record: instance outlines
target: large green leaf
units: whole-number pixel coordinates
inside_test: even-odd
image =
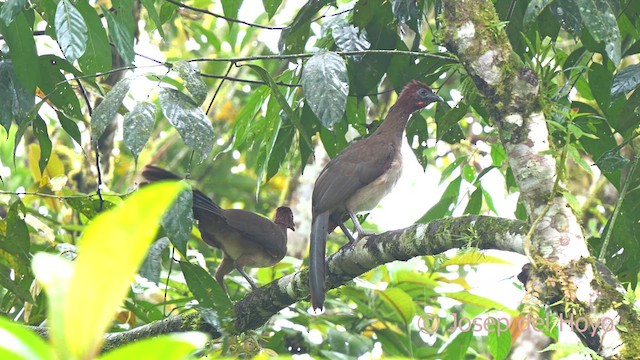
[[[321,52],[311,57],[304,68],[302,75],[302,83],[305,100],[315,114],[324,126],[329,129],[342,118],[345,110],[347,97],[349,92],[349,88],[346,64],[340,56],[332,52]]]
[[[252,121],[260,110],[266,100],[269,96],[270,88],[266,86],[261,86],[252,92],[246,103],[236,117],[236,121],[234,124],[234,148],[238,149],[243,146],[250,132],[249,131],[251,127]]]
[[[85,52],[88,38],[87,33],[87,26],[82,16],[69,0],[59,0],[55,16],[55,21],[56,37],[65,56],[70,62],[73,62],[82,56]]]
[[[26,3],[26,0],[7,0],[2,6],[0,13],[0,21],[3,21],[4,25],[9,25],[17,16],[23,9]]]
[[[20,12],[16,18],[8,25],[4,25],[4,23],[0,23],[0,32],[4,35],[4,40],[10,51],[10,56],[13,61],[13,65],[18,79],[25,90],[30,94],[34,94],[36,86],[40,73],[40,68],[35,43],[35,39],[32,34],[32,29],[24,12]]]
[[[150,137],[152,133],[155,122],[155,115],[156,107],[153,103],[147,102],[140,102],[135,106],[133,110],[125,115],[123,123],[124,129],[124,144],[132,152],[133,156],[136,160]]]
[[[125,65],[131,65],[135,56],[134,47],[134,37],[133,33],[122,17],[117,17],[101,4],[102,11],[107,21],[110,37],[115,47],[122,58]]]
[[[152,0],[141,0],[141,2],[146,9],[149,16],[153,22],[159,34],[163,38],[165,38],[165,34],[162,27],[163,23],[160,18],[159,14],[155,6],[156,1]],[[172,4],[167,2],[166,2],[162,4]]]
[[[305,45],[311,34],[310,25],[311,21],[320,9],[332,1],[330,0],[309,0],[297,13],[292,23],[281,32],[278,46],[281,53],[290,54],[304,52]]]
[[[617,73],[614,77],[611,86],[611,97],[617,97],[637,88],[640,83],[640,64],[633,64],[626,67]]]
[[[271,19],[278,9],[282,2],[282,0],[262,0],[263,6],[267,14],[269,19]]]
[[[201,108],[196,104],[186,95],[174,89],[165,88],[160,90],[159,97],[160,106],[164,115],[167,119],[176,129],[188,147],[199,152],[201,161],[205,159],[211,153],[215,139],[212,125],[209,119]]]
[[[85,20],[87,28],[87,33],[86,48],[84,53],[78,60],[78,64],[83,71],[88,74],[94,74],[111,70],[112,62],[112,56],[107,56],[112,52],[105,28],[95,9],[90,5],[88,1],[81,0],[76,3],[77,9]]]
[[[221,0],[222,5],[224,13],[225,16],[233,19],[237,19],[238,17],[238,12],[243,2],[243,0]],[[233,26],[233,22],[229,22],[229,27]]]
[[[33,134],[38,140],[40,147],[40,151],[39,168],[42,175],[49,161],[52,149],[52,143],[49,137],[46,124],[42,118],[38,114],[34,119],[32,123]]]
[[[92,115],[91,128],[91,137],[93,145],[97,145],[98,140],[107,128],[114,120],[123,101],[130,88],[131,78],[124,78],[114,85],[110,91],[106,95],[102,102],[95,108]]]
[[[3,126],[8,132],[13,119],[18,121],[25,117],[27,113],[34,104],[34,97],[22,85],[18,80],[11,61],[0,61],[0,126]]]
[[[188,187],[185,191],[181,192],[176,200],[162,218],[162,226],[172,243],[180,252],[183,256],[187,256],[186,245],[190,237],[193,225],[192,200],[192,191]]]
[[[196,351],[203,348],[206,344],[208,337],[206,334],[197,332],[184,332],[164,335],[127,344],[119,348],[112,350],[97,359],[100,360],[147,359],[193,359]]]
[[[20,359],[41,360],[54,359],[53,353],[51,347],[40,336],[21,324],[12,321],[4,317],[0,317],[0,337],[3,341],[0,341],[0,358],[5,359]]]
[[[139,270],[139,274],[147,279],[152,282],[159,283],[162,266],[162,253],[169,245],[170,241],[166,236],[154,242],[150,247],[148,252]]]
[[[616,65],[620,63],[621,59],[621,46],[620,31],[617,24],[616,18],[616,14],[610,6],[608,0],[574,0],[578,8],[583,21],[583,25],[589,30],[595,41],[604,43],[606,53],[611,61]]]
[[[34,261],[34,271],[39,281],[43,284],[49,299],[49,321],[51,338],[60,358],[88,358],[96,354],[103,339],[103,334],[111,322],[116,308],[128,291],[131,278],[142,262],[159,226],[161,217],[169,206],[184,188],[183,182],[153,184],[140,190],[128,198],[122,206],[101,214],[88,226],[79,242],[79,255],[73,263],[65,261],[58,257],[42,253],[36,254]],[[122,255],[126,248],[126,256]],[[113,265],[117,258],[117,266]]]
[[[184,80],[185,86],[197,104],[201,105],[205,100],[208,92],[208,88],[200,76],[200,72],[195,64],[184,61],[180,61],[174,64],[174,68],[178,73],[180,77]]]
[[[36,82],[39,88],[46,96],[48,101],[54,104],[56,108],[68,116],[72,117],[79,120],[83,119],[82,110],[78,97],[66,78],[64,72],[68,72],[73,67],[67,60],[54,55],[43,55],[38,58],[41,74]],[[74,72],[78,70],[73,69]]]
[[[550,3],[551,3],[555,0],[532,0],[527,7],[523,20],[525,27],[530,25],[530,23],[534,21]]]

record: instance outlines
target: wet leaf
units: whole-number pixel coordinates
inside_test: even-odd
[[[132,152],[133,156],[136,160],[150,137],[152,133],[155,122],[155,105],[149,102],[141,102],[136,105],[132,111],[125,115],[124,120],[124,144]]]
[[[346,65],[343,59],[335,53],[331,52],[321,52],[311,57],[304,68],[302,76],[302,83],[305,100],[321,122],[323,126],[329,129],[337,122],[341,119],[344,114],[346,106],[346,102],[349,91],[349,86]]]

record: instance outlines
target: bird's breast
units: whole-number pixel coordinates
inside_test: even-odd
[[[393,188],[397,182],[402,172],[402,157],[398,152],[392,161],[387,171],[382,175],[356,192],[345,204],[347,210],[356,213],[371,210],[377,206],[381,199],[385,197]]]

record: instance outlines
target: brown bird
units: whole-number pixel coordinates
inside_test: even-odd
[[[258,288],[255,283],[247,274],[242,267],[246,266],[256,268],[269,267],[274,265],[283,259],[287,250],[287,228],[295,230],[292,211],[287,207],[281,207],[277,208],[274,221],[249,211],[234,209],[223,209],[199,190],[193,189],[193,214],[198,223],[202,238],[208,245],[221,249],[224,254],[223,259],[216,271],[215,278],[222,287],[227,290],[222,279],[235,268],[247,280],[254,290]],[[182,180],[169,171],[148,164],[141,173],[144,180],[142,184],[165,180]]]
[[[324,303],[325,257],[326,237],[336,226],[340,227],[349,239],[349,245],[353,245],[356,241],[343,223],[343,216],[348,215],[353,222],[359,237],[371,234],[364,231],[355,214],[373,209],[385,195],[389,193],[395,185],[402,171],[402,159],[401,152],[402,138],[408,119],[412,113],[436,101],[444,101],[430,87],[418,81],[413,81],[405,87],[383,122],[372,135],[367,138],[351,144],[325,166],[316,181],[312,197],[312,224],[309,255],[311,302],[314,309],[321,309]]]

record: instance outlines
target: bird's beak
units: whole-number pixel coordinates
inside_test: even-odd
[[[430,94],[429,100],[431,100],[433,102],[444,102],[444,99],[438,95],[434,93],[431,96]]]

